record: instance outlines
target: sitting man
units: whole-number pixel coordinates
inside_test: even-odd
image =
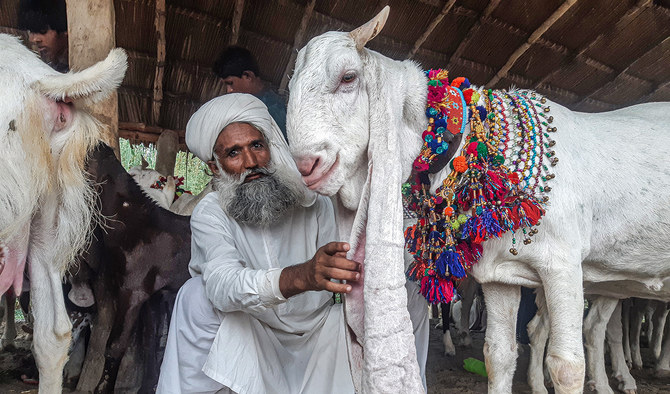
[[[214,73],[219,77],[223,79],[226,94],[235,92],[252,94],[261,100],[267,107],[270,114],[278,125],[285,140],[286,138],[286,103],[280,96],[270,89],[266,87],[260,77],[258,64],[251,52],[244,48],[233,46],[227,48],[220,54],[215,63],[213,69]]]
[[[39,52],[41,59],[57,71],[62,72],[69,72],[67,20],[66,7],[65,0],[21,0],[19,7],[19,27],[24,30],[28,30],[28,35],[30,43],[34,45]]]
[[[277,126],[261,101],[252,95],[233,93],[216,98],[203,105],[189,120],[186,130],[186,144],[193,153],[207,163],[214,174],[215,192],[209,194],[197,205],[191,218],[192,254],[189,267],[192,276],[179,291],[172,315],[157,393],[227,392],[248,393],[353,393],[353,385],[348,363],[342,304],[333,302],[333,293],[348,293],[352,287],[331,280],[357,281],[361,265],[345,258],[348,244],[337,242],[333,206],[328,198],[312,194],[304,185]]]

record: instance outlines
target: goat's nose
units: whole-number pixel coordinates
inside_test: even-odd
[[[298,169],[302,176],[306,177],[310,175],[319,164],[319,158],[315,156],[308,156],[300,158],[297,162]]]

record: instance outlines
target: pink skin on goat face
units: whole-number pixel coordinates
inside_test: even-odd
[[[46,113],[46,119],[47,125],[52,125],[51,133],[57,133],[68,127],[71,124],[73,116],[72,109],[72,101],[68,98],[62,101],[55,101],[51,99],[45,98],[46,104],[48,110]]]

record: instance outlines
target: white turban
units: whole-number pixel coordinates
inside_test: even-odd
[[[187,123],[185,137],[186,145],[190,151],[203,161],[207,162],[214,158],[213,151],[215,143],[221,131],[231,123],[248,123],[258,129],[263,135],[270,148],[271,163],[275,166],[285,166],[296,178],[292,179],[302,186],[304,197],[301,205],[308,206],[315,201],[316,195],[305,186],[289,151],[288,145],[275,121],[269,113],[265,104],[253,95],[241,93],[230,93],[210,100],[199,108],[191,117]]]

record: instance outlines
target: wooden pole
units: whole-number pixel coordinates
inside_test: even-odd
[[[566,0],[547,20],[530,35],[526,42],[516,49],[514,53],[509,58],[507,61],[496,74],[485,86],[492,88],[498,81],[507,75],[509,71],[519,58],[555,23],[578,1],[576,0]]]
[[[306,6],[302,17],[300,26],[294,37],[294,42],[289,60],[282,77],[279,90],[284,92],[287,87],[289,80],[289,74],[294,66],[298,51],[304,43],[304,38],[310,18],[313,12],[316,0],[310,0]]]
[[[231,34],[229,42],[229,45],[234,46],[232,45],[237,45],[239,38],[240,28],[242,16],[244,8],[244,0],[236,0],[235,5],[232,22],[231,23]]]
[[[433,31],[437,27],[441,21],[447,14],[455,4],[456,0],[448,0],[439,14],[433,19],[428,27],[421,37],[417,40],[408,54],[407,57],[409,59],[413,58],[416,53]]]
[[[115,48],[115,12],[113,0],[66,0],[68,27],[69,51],[69,66],[71,70],[82,70],[105,58],[111,49]],[[118,97],[115,91],[110,97],[89,107],[89,111],[104,125],[103,141],[112,147],[119,158],[120,154],[118,138]]]
[[[161,106],[163,97],[163,80],[166,55],[165,23],[166,21],[166,7],[165,0],[156,0],[155,11],[155,23],[157,42],[156,65],[153,89],[152,114],[151,124],[155,125],[159,124]]]

